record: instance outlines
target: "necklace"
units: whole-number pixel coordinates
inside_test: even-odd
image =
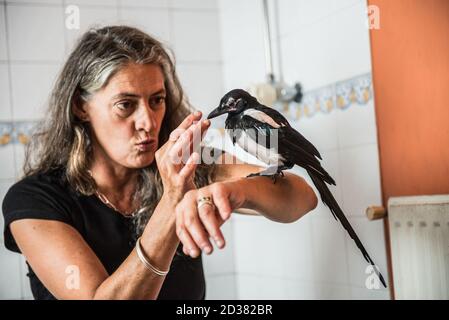
[[[127,218],[132,218],[139,212],[141,208],[137,208],[136,210],[129,212],[125,212],[120,210],[102,193],[97,190],[95,190],[95,193],[98,198],[105,204],[109,207],[118,212],[123,216]]]
[[[102,193],[96,188],[95,189],[95,194],[99,199],[101,201],[109,207],[119,213],[126,218],[132,218],[137,215],[142,208],[137,208],[136,210],[129,212],[124,212],[120,210]],[[88,170],[88,172],[92,178],[93,180],[93,176],[91,170]]]

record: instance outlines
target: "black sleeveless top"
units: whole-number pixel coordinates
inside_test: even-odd
[[[4,227],[4,243],[6,248],[12,251],[21,253],[9,229],[10,223],[16,220],[28,218],[60,221],[70,225],[78,231],[100,260],[109,274],[113,273],[132,251],[135,245],[132,220],[123,216],[103,203],[95,196],[85,196],[73,191],[63,177],[63,170],[59,169],[46,174],[39,174],[27,177],[11,186],[4,198],[2,208],[5,222]],[[201,257],[194,259],[184,255],[180,244],[167,276],[157,299],[205,299],[205,282]],[[31,289],[35,299],[53,300],[55,298],[45,287],[27,262]]]

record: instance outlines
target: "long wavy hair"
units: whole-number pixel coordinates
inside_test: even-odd
[[[61,71],[54,85],[48,104],[48,108],[45,119],[38,123],[25,151],[24,175],[28,176],[62,168],[64,178],[73,190],[83,195],[89,196],[95,193],[96,183],[88,172],[92,159],[91,129],[89,122],[84,122],[77,118],[72,111],[74,106],[86,101],[97,91],[105,86],[111,77],[130,62],[141,64],[156,64],[160,66],[164,74],[166,93],[166,110],[159,135],[160,147],[168,140],[170,134],[193,109],[184,94],[175,71],[174,54],[160,42],[138,29],[126,26],[110,26],[101,28],[92,28],[80,38]],[[134,235],[136,239],[143,231],[163,193],[163,186],[155,160],[149,166],[139,170],[138,187],[133,200],[140,200],[142,207],[134,219]],[[211,183],[215,173],[215,164],[198,164],[194,180],[196,187],[201,187]]]

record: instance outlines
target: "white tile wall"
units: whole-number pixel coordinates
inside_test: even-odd
[[[311,282],[305,282],[294,279],[290,279],[282,277],[263,277],[251,274],[237,274],[237,290],[239,299],[261,300],[272,299],[282,299],[289,300],[293,299],[298,300],[309,300],[317,298],[316,291],[317,285]]]
[[[312,235],[313,251],[312,255],[315,274],[315,281],[320,282],[326,282],[335,284],[344,285],[348,283],[349,276],[348,273],[348,265],[345,241],[345,231],[340,224],[340,223],[332,218],[326,219],[313,219],[311,231]]]
[[[63,58],[65,50],[64,41],[63,7],[60,5],[54,6],[32,5],[7,5],[7,17],[8,43],[11,60],[42,61],[59,61]]]
[[[175,11],[172,12],[173,34],[174,48],[178,61],[209,61],[216,62],[221,61],[219,31],[218,22],[218,13],[215,11]]]
[[[59,5],[63,3],[63,0],[6,0],[5,2],[9,4],[27,4],[25,5],[32,4],[37,4],[35,5],[44,4],[50,4]]]
[[[237,295],[236,278],[234,274],[222,274],[224,275],[206,276],[206,300],[229,300],[236,299]]]
[[[285,288],[284,281],[279,277],[272,277],[266,276],[262,277],[251,273],[249,274],[237,273],[236,279],[238,296],[239,299],[250,300],[256,300],[275,299],[272,297],[276,297],[276,299],[280,299],[284,298],[286,293]]]
[[[292,1],[296,3],[292,8],[280,4],[281,17],[283,10],[290,19],[281,19],[281,43],[285,78],[290,81],[296,81],[300,79],[306,90],[317,88],[325,84],[334,82],[370,71],[370,55],[368,30],[365,26],[365,19],[366,1],[355,0],[347,1],[347,5],[341,7],[337,5],[338,1],[321,0],[319,1]]]
[[[223,88],[223,80],[221,71],[222,65],[218,63],[199,64],[193,63],[179,63],[177,67],[178,75],[184,90],[189,98],[191,104],[203,111],[205,115],[218,106],[221,97],[224,93]],[[208,83],[207,90],[204,84]]]
[[[371,205],[381,205],[380,179],[378,153],[377,144],[366,144],[356,147],[346,148],[340,150],[340,165],[341,179],[340,183],[343,190],[343,208],[347,215],[352,216],[365,216],[366,208]]]
[[[83,5],[87,5],[106,6],[116,6],[118,2],[117,0],[64,0],[66,5],[68,4]]]
[[[334,74],[335,64],[340,62],[333,59],[333,40],[334,34],[333,30],[334,26],[332,19],[326,19],[319,23],[313,24],[299,28],[294,33],[290,33],[281,38],[281,46],[284,69],[285,80],[292,83],[300,80],[305,91],[317,88],[329,83],[339,80]]]
[[[11,66],[11,76],[12,90],[13,106],[14,120],[37,120],[42,118],[53,84],[59,71],[59,64],[54,63],[50,64],[44,63],[40,64],[18,63],[13,63]]]
[[[340,285],[329,284],[325,283],[326,284],[317,284],[315,287],[315,296],[317,299],[330,300],[336,300],[349,299],[351,296],[351,288],[350,286]]]
[[[21,295],[22,299],[30,300],[34,299],[31,291],[29,278],[27,277],[28,269],[27,265],[26,264],[24,256],[20,256],[21,272],[20,271],[21,277]]]
[[[298,29],[305,26],[322,23],[323,20],[330,19],[336,14],[341,11],[343,11],[349,7],[362,3],[366,3],[365,0],[320,0],[316,1],[298,0],[279,0],[279,10],[280,16],[284,18],[279,20],[281,36],[288,34],[293,33]]]
[[[20,256],[13,252],[9,251],[2,245],[0,248],[0,271],[1,269],[0,278],[0,299],[19,299],[22,297],[21,292]]]
[[[255,217],[237,215],[233,216],[236,221],[234,228],[235,254],[235,265],[237,274],[253,274],[261,276],[286,277],[304,280],[312,278],[314,273],[313,266],[308,258],[312,251],[313,246],[310,231],[310,219],[305,218],[291,224],[282,224],[273,222],[261,217]]]
[[[195,9],[216,9],[218,8],[217,1],[192,0],[166,0],[169,1],[169,5],[174,8],[182,9],[186,9],[190,10]]]
[[[287,299],[304,300],[308,300],[320,298],[316,296],[315,291],[316,284],[310,281],[299,281],[286,278],[288,279],[282,279],[283,289],[282,294],[275,299],[282,298]]]
[[[0,60],[6,60],[8,56],[7,57],[7,52],[6,27],[5,10],[4,3],[0,3]]]
[[[10,102],[10,86],[8,64],[4,63],[0,63],[0,86],[1,90],[0,99],[0,121],[9,121],[12,117],[12,110]]]
[[[138,7],[157,8],[168,8],[169,6],[170,0],[118,0],[118,2],[119,6],[134,7]]]
[[[231,274],[235,272],[234,257],[235,246],[233,232],[233,220],[227,222],[222,226],[221,230],[225,239],[226,244],[224,248],[222,249],[217,248],[214,243],[214,252],[210,255],[203,254],[203,263],[205,272],[209,277],[216,276],[227,275]]]
[[[14,179],[15,168],[14,157],[14,146],[10,144],[8,144],[8,145],[0,147],[0,179]]]
[[[172,27],[170,23],[169,10],[161,8],[146,8],[124,7],[119,7],[119,19],[120,23],[136,27],[165,43],[169,43],[171,39],[170,32]]]
[[[263,25],[261,1],[253,0],[239,2],[235,1],[219,1],[220,13],[220,29],[222,41],[221,47],[224,65],[223,69],[224,75],[224,86],[226,91],[236,88],[248,88],[250,84],[257,83],[266,79],[265,59],[264,54]],[[241,21],[245,21],[244,25]]]
[[[338,143],[341,148],[349,147],[367,144],[377,144],[377,134],[375,116],[375,112],[373,100],[371,100],[365,105],[356,105],[344,110],[336,110],[337,128]]]
[[[15,168],[14,175],[16,180],[21,179],[19,178],[23,176],[23,166],[25,158],[25,146],[21,144],[15,144],[13,150],[14,154],[15,164],[14,162]]]
[[[304,137],[313,143],[320,152],[330,150],[334,150],[338,148],[337,121],[337,113],[333,112],[328,114],[318,113],[313,116],[314,117],[308,118],[307,117],[300,119],[302,120],[293,125]]]
[[[0,198],[2,201],[7,192],[10,186],[14,183],[14,179],[1,179],[0,182]],[[4,237],[3,232],[4,222],[3,218],[1,219],[0,220],[0,241],[3,241]],[[4,249],[2,245],[1,247]]]
[[[353,1],[347,0],[349,4],[342,9],[338,9],[333,16],[333,26],[334,30],[332,39],[333,75],[336,78],[332,81],[338,81],[338,79],[345,79],[358,74],[362,74],[370,70],[371,57],[370,52],[369,34],[366,22],[367,10],[366,0]]]
[[[254,55],[251,57],[246,57],[242,59],[234,58],[229,62],[225,60],[223,66],[224,82],[225,92],[233,89],[238,88],[246,89],[252,84],[263,82],[266,77],[266,72],[263,55],[259,52],[254,52]]]
[[[364,288],[352,287],[351,288],[351,299],[358,300],[390,300],[390,295],[388,290],[387,289],[377,290],[372,290]]]
[[[85,31],[91,27],[99,27],[118,23],[118,8],[113,6],[109,7],[93,7],[85,5],[79,5],[80,29],[69,29],[65,28],[66,40],[66,54],[70,53],[74,46],[75,42]]]
[[[258,60],[253,60],[256,56],[264,58],[264,49],[262,9],[261,1],[255,0],[249,0],[245,1],[219,1],[220,13],[220,28],[222,39],[222,49],[223,57],[226,62],[230,62],[236,59],[241,60],[243,59],[251,61],[251,64],[256,64]]]
[[[316,1],[298,0],[281,0],[279,4],[279,15],[286,18],[279,20],[280,28],[280,32],[282,36],[294,33],[301,27],[307,26],[316,23],[325,18],[331,16],[331,14],[335,9],[335,1],[322,0]]]
[[[0,248],[0,299],[19,299],[23,297],[22,293],[23,275],[21,268],[21,257],[18,255],[9,251],[2,245]],[[2,201],[7,191],[14,181],[13,179],[2,179],[0,182],[0,198]],[[3,219],[0,219],[0,241],[3,242],[3,231],[4,223]],[[0,148],[0,153],[2,149]]]

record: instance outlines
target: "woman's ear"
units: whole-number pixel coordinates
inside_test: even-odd
[[[71,108],[72,113],[82,122],[87,122],[91,119],[89,119],[89,115],[86,110],[87,108],[87,103],[85,102],[77,96],[73,100]]]

